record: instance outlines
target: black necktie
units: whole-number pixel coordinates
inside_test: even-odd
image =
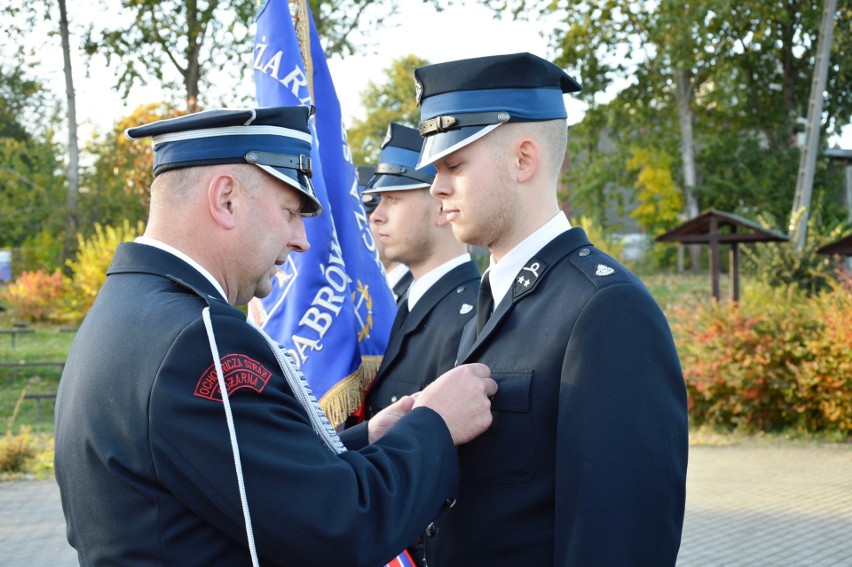
[[[401,327],[405,319],[409,312],[407,294],[399,303],[398,310],[394,321],[392,327],[390,335],[392,337],[396,334]]]
[[[490,272],[486,272],[482,279],[477,298],[477,335],[479,335],[485,325],[493,310],[494,305],[489,276]]]

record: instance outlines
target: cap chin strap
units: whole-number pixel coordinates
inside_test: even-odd
[[[310,156],[304,155],[292,155],[267,152],[251,151],[244,156],[246,161],[251,164],[280,167],[297,170],[310,178],[312,175],[312,168]]]
[[[376,166],[375,175],[391,175],[405,177],[420,181],[425,184],[431,186],[434,181],[434,176],[424,172],[416,170],[412,168],[400,165],[387,163],[381,163]]]
[[[486,112],[452,115],[443,115],[427,120],[420,122],[418,127],[420,134],[424,137],[454,129],[470,126],[482,126],[508,122],[511,118],[510,113],[503,111],[496,112]]]

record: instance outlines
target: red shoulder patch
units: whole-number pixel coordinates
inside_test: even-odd
[[[265,368],[262,364],[243,354],[230,354],[220,359],[223,374],[229,396],[239,389],[248,388],[258,393],[262,392],[273,373]],[[196,385],[194,395],[199,397],[221,402],[222,398],[218,382],[215,365],[211,365],[203,374]]]

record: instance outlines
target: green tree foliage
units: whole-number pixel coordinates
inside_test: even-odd
[[[60,234],[63,229],[64,190],[59,149],[53,138],[53,131],[46,125],[51,123],[49,98],[37,81],[26,78],[21,70],[0,68],[0,246],[16,248],[22,245],[27,238],[45,229],[52,234]]]
[[[33,97],[39,96],[42,86],[36,81],[26,78],[22,68],[7,68],[3,65],[0,69],[0,137],[18,140],[24,140],[30,136],[24,126],[20,121],[22,117],[26,115]]]
[[[634,200],[617,188],[629,186],[632,182],[630,175],[624,165],[629,158],[631,149],[628,145],[616,145],[609,136],[605,112],[587,113],[583,120],[569,129],[568,150],[570,165],[558,196],[561,203],[566,204],[568,210],[579,209],[605,230],[619,230],[621,226],[610,226],[607,211],[614,208],[620,218],[626,216],[626,211],[633,208]]]
[[[71,39],[72,31],[66,7],[66,0],[34,2],[17,2],[13,0],[0,0],[0,34],[16,40],[3,43],[0,54],[8,57],[8,52],[14,52],[14,59],[19,65],[37,69],[39,65],[49,54],[50,36],[60,36],[58,54],[63,62],[63,74],[65,81],[64,125],[66,144],[63,150],[66,190],[65,190],[63,211],[66,226],[63,233],[69,237],[77,231],[77,199],[79,183],[79,157],[77,133],[76,98],[73,80]],[[73,242],[70,237],[63,241],[62,257],[70,255]],[[31,41],[36,34],[45,36],[49,41]],[[52,117],[51,125],[59,124],[58,115]],[[21,124],[29,125],[25,119]]]
[[[7,247],[18,247],[29,235],[37,233],[44,227],[49,227],[52,233],[57,234],[64,228],[64,220],[60,214],[63,210],[64,188],[57,153],[51,141],[25,140],[16,140],[12,138],[0,138],[0,245]]]
[[[387,20],[398,13],[398,3],[379,0],[309,0],[309,5],[327,57],[338,56],[344,57],[356,53],[365,43],[369,43],[370,30],[382,25],[387,25]]]
[[[118,63],[117,85],[126,97],[134,85],[153,79],[165,87],[180,85],[188,112],[194,112],[204,105],[199,100],[200,92],[210,92],[213,71],[221,69],[233,61],[243,63],[231,71],[237,76],[244,70],[245,54],[251,53],[249,26],[256,9],[256,0],[210,0],[206,1],[152,0],[103,0],[101,8],[115,13],[114,24],[101,30],[93,30],[86,36],[85,49],[90,56],[98,53],[104,56],[109,64]]]
[[[29,235],[20,246],[15,248],[13,256],[13,273],[18,274],[25,270],[32,271],[42,270],[46,272],[52,272],[57,266],[61,266],[65,242],[64,235],[56,232],[55,225],[52,231],[45,227],[39,232]]]
[[[65,316],[74,321],[81,321],[91,307],[106,278],[106,273],[118,245],[123,242],[131,241],[144,232],[144,223],[139,221],[132,225],[126,219],[119,227],[95,225],[94,233],[89,239],[78,233],[78,253],[74,259],[66,262],[73,275],[65,282],[68,291],[65,309]]]
[[[557,62],[577,74],[585,89],[577,96],[591,105],[584,121],[590,120],[594,126],[572,134],[591,138],[572,142],[575,152],[569,179],[576,194],[574,204],[599,210],[610,197],[601,197],[601,189],[611,192],[620,175],[610,172],[606,183],[592,178],[587,172],[602,169],[607,159],[599,154],[610,151],[618,159],[631,159],[623,148],[637,146],[679,157],[671,162],[672,177],[676,186],[684,187],[682,103],[691,111],[697,179],[694,190],[700,209],[714,208],[747,214],[769,209],[785,230],[795,187],[799,151],[790,145],[797,118],[806,116],[823,1],[700,0],[686,3],[679,0],[662,0],[652,3],[629,0],[549,2],[520,0],[508,3],[520,16],[535,17],[541,13],[562,20],[550,36]],[[822,141],[849,122],[852,106],[852,4],[841,2],[835,16],[834,38],[824,112]],[[833,205],[840,181],[828,174],[823,159],[815,180],[814,193]],[[597,142],[604,133],[616,148],[600,148]],[[636,186],[638,170],[632,174],[628,185]],[[594,165],[573,167],[586,161]]]
[[[419,122],[420,112],[416,103],[413,73],[414,68],[428,64],[428,62],[413,55],[409,55],[393,61],[390,67],[383,71],[385,79],[382,83],[369,82],[362,96],[362,104],[366,112],[366,119],[354,119],[352,125],[347,131],[347,135],[355,164],[373,165],[378,163],[382,142],[385,136],[390,122],[397,122],[416,128]]]
[[[129,140],[123,135],[126,129],[137,125],[180,115],[179,111],[164,103],[141,105],[133,113],[117,122],[112,130],[90,144],[88,152],[96,158],[92,166],[84,174],[81,195],[81,210],[82,216],[81,233],[88,237],[96,224],[118,226],[126,220],[132,224],[146,219],[150,196],[150,186],[153,180],[153,154],[149,140]]]
[[[683,198],[672,177],[672,156],[657,150],[634,147],[632,156],[625,165],[629,171],[636,172],[637,206],[631,211],[630,216],[636,219],[638,224],[652,233],[658,232],[660,228],[671,226],[677,219],[683,208]]]
[[[744,260],[743,264],[744,270],[755,276],[757,280],[773,288],[784,288],[793,287],[808,295],[814,295],[829,288],[838,267],[836,259],[817,252],[820,247],[841,238],[848,230],[846,223],[835,223],[829,228],[824,228],[821,233],[815,228],[828,225],[822,218],[823,203],[817,201],[815,213],[809,216],[807,238],[804,246],[800,249],[796,246],[795,237],[787,242],[767,242],[755,247],[748,246],[742,248]],[[769,220],[761,217],[761,223],[768,227],[773,223]]]
[[[121,69],[116,86],[126,96],[134,86],[153,80],[165,88],[182,94],[187,112],[194,112],[206,106],[222,106],[213,96],[225,96],[224,103],[230,105],[254,95],[250,86],[241,91],[254,40],[252,25],[261,2],[253,0],[100,0],[102,9],[116,14],[112,24],[102,29],[91,29],[86,35],[85,48],[90,56],[98,54],[106,58],[108,64],[118,60]],[[384,0],[308,0],[327,57],[350,55],[369,41],[369,30],[381,25],[398,11],[397,3]],[[222,90],[222,84],[239,86]]]

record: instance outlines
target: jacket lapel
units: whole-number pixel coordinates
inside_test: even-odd
[[[468,358],[493,334],[497,333],[501,325],[501,321],[507,317],[525,297],[532,296],[550,268],[563,258],[578,248],[584,246],[591,246],[585,233],[581,228],[573,228],[556,237],[529,260],[515,277],[512,287],[497,306],[478,336],[476,334],[476,321],[467,325],[461,339],[458,360],[461,363],[467,362]]]
[[[403,342],[406,336],[414,332],[434,308],[450,293],[469,279],[478,277],[478,271],[471,261],[453,269],[436,282],[417,302],[414,308],[406,317],[398,331],[391,337],[377,375],[378,378],[394,361],[399,354]]]

